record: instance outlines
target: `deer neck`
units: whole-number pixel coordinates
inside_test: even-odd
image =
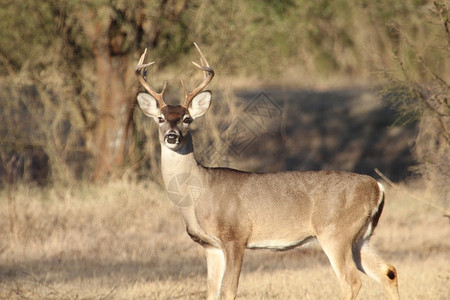
[[[182,179],[187,177],[192,179],[191,184],[198,188],[202,188],[201,180],[204,170],[202,166],[195,160],[191,135],[189,134],[185,137],[188,139],[185,145],[176,151],[169,149],[165,145],[161,145],[162,156],[161,154],[162,173],[163,179],[170,198],[179,208],[188,233],[192,237],[203,245],[209,245],[216,248],[221,248],[221,242],[216,238],[207,233],[199,224],[195,210],[196,197],[191,193],[189,184],[181,184],[175,183],[177,189],[174,189],[174,180]],[[172,193],[176,190],[175,195]]]
[[[174,150],[170,149],[161,143],[161,167],[163,180],[165,184],[166,188],[171,180],[173,179],[178,175],[185,174],[189,174],[194,175],[198,174],[198,170],[201,168],[195,159],[193,147],[192,137],[189,132],[186,137],[186,142],[180,149]]]

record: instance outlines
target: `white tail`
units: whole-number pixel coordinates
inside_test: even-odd
[[[390,299],[398,299],[397,276],[395,268],[384,261],[369,245],[369,239],[378,222],[384,203],[384,190],[372,177],[353,173],[333,171],[265,173],[251,173],[225,168],[207,168],[199,165],[195,159],[192,138],[189,128],[190,123],[209,109],[212,92],[203,90],[215,75],[199,47],[195,45],[201,57],[201,64],[193,64],[205,73],[205,80],[189,94],[185,89],[185,104],[173,106],[165,104],[163,97],[166,83],[161,93],[155,92],[145,80],[142,70],[154,63],[144,64],[145,51],[135,69],[138,79],[149,93],[139,93],[137,99],[144,114],[153,118],[159,126],[159,137],[161,144],[161,156],[162,174],[170,199],[178,205],[186,226],[186,230],[193,240],[205,248],[208,268],[208,299],[235,299],[245,248],[285,250],[299,246],[313,239],[318,239],[340,282],[344,299],[355,299],[361,286],[358,270],[381,283]]]

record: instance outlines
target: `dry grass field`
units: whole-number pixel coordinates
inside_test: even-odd
[[[101,186],[79,185],[41,189],[25,186],[11,187],[0,192],[0,299],[204,299],[206,294],[206,264],[201,247],[191,241],[185,232],[176,208],[159,186],[151,183],[132,183],[117,181]],[[441,211],[411,197],[415,196],[427,201],[433,201],[433,195],[424,195],[419,183],[410,183],[408,188],[402,184],[400,189],[387,188],[387,202],[372,242],[389,262],[396,266],[399,274],[399,288],[402,299],[450,299],[450,224]],[[286,252],[246,251],[237,299],[340,299],[340,291],[338,282],[325,256],[315,243]],[[381,299],[385,296],[380,286],[362,276],[363,284],[359,299]]]

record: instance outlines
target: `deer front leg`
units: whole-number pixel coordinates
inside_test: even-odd
[[[224,300],[234,300],[236,297],[239,280],[245,248],[245,246],[237,242],[228,242],[225,246],[225,270],[222,282],[220,297],[219,299]]]
[[[219,300],[222,282],[225,270],[225,256],[223,250],[219,248],[208,247],[205,248],[207,261],[207,300]]]

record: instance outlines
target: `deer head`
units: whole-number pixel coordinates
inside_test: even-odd
[[[202,91],[212,79],[214,75],[214,71],[209,65],[198,45],[194,43],[201,57],[201,64],[193,63],[196,67],[204,72],[205,76],[204,81],[190,92],[186,90],[183,81],[181,81],[185,94],[185,99],[183,105],[167,105],[163,98],[167,85],[165,81],[162,91],[159,93],[155,91],[145,79],[145,75],[147,67],[152,66],[154,62],[143,64],[147,49],[143,53],[136,67],[136,76],[139,81],[147,91],[148,93],[142,92],[138,93],[137,98],[140,107],[144,114],[153,118],[159,126],[159,137],[161,144],[173,150],[178,150],[186,143],[189,132],[189,126],[193,120],[205,114],[209,107],[211,102],[211,91]]]

